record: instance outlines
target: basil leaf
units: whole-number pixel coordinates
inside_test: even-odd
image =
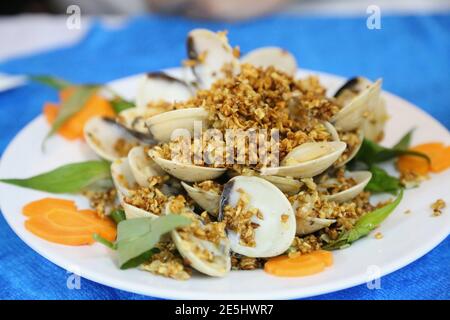
[[[140,218],[125,220],[119,223],[118,230],[117,250],[119,258],[119,264],[120,268],[128,267],[130,262],[133,266],[136,263],[135,258],[139,257],[153,248],[157,243],[162,235],[178,227],[189,225],[192,221],[188,218],[180,215],[167,215],[156,219],[150,218]],[[137,259],[142,263],[141,259]]]
[[[45,75],[30,75],[29,78],[31,80],[48,86],[57,90],[61,90],[63,89],[74,85],[67,81],[56,77]]]
[[[116,250],[116,244],[106,239],[105,238],[98,234],[94,234],[93,236],[94,240],[100,243],[113,250]]]
[[[404,150],[408,149],[410,146],[411,141],[412,137],[412,132],[413,134],[414,129],[412,129],[399,140],[393,147],[393,149]]]
[[[354,161],[360,161],[366,163],[369,167],[373,164],[383,162],[398,157],[402,155],[412,155],[424,158],[428,161],[430,161],[427,155],[422,153],[410,150],[405,149],[401,149],[389,148],[383,147],[368,139],[364,139],[361,147],[354,159]]]
[[[153,248],[136,257],[131,259],[127,262],[120,266],[120,269],[124,270],[125,269],[133,268],[137,267],[146,261],[154,254],[159,252],[161,251],[157,248]]]
[[[377,166],[373,165],[368,170],[373,174],[371,179],[365,188],[365,190],[369,191],[373,193],[379,193],[384,192],[395,193],[401,188],[401,184],[399,179],[390,175],[383,169]]]
[[[51,129],[44,140],[44,143],[51,136],[58,131],[61,126],[71,117],[81,109],[93,95],[100,89],[96,86],[74,86],[74,91],[68,99],[68,100],[62,102],[57,116],[51,127]]]
[[[110,217],[117,223],[115,224],[119,224],[121,221],[126,220],[126,216],[124,210],[120,209],[115,209],[117,210],[113,210],[110,214]]]
[[[341,249],[348,246],[352,243],[368,234],[386,219],[394,210],[398,205],[401,201],[403,196],[403,189],[401,189],[399,194],[396,199],[392,202],[382,207],[368,213],[367,213],[360,218],[359,219],[351,230],[345,231],[334,241],[327,244],[323,249],[328,250],[332,250]]]
[[[0,179],[0,182],[6,183],[22,187],[54,193],[77,193],[97,183],[106,179],[110,179],[110,163],[105,161],[87,161],[64,165],[53,170],[25,179]]]
[[[136,107],[135,106],[135,104],[133,102],[126,100],[125,99],[121,97],[116,95],[110,102],[112,107],[117,114],[124,110],[132,108]]]

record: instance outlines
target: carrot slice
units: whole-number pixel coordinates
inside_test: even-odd
[[[30,218],[25,222],[25,227],[34,234],[48,241],[68,245],[82,245],[94,243],[92,236],[97,233],[110,241],[114,241],[116,237],[116,226],[111,219],[99,217],[94,210],[80,210],[78,211],[73,201],[51,198],[45,198],[40,200],[34,201],[23,207],[23,214]]]
[[[327,267],[332,265],[333,263],[333,256],[331,252],[330,251],[322,250],[313,251],[313,252],[309,254],[320,259],[324,262]]]
[[[114,117],[115,115],[114,111],[108,100],[99,95],[93,95],[82,108],[64,123],[58,131],[58,133],[68,140],[75,140],[83,137],[83,130],[84,126],[89,119],[95,116],[99,116]],[[44,105],[43,111],[48,123],[52,124],[55,120],[59,111],[59,105],[48,103]],[[61,101],[65,101],[69,98],[73,91],[73,88],[68,88],[61,91],[60,94]]]
[[[445,170],[450,167],[450,147],[446,146],[442,143],[438,142],[431,142],[418,145],[410,149],[412,150],[424,153],[430,158],[431,163],[429,164],[425,159],[413,156],[403,156],[398,159],[397,166],[400,172],[405,173],[411,172],[422,175],[426,175],[429,171],[436,172],[440,172]]]
[[[326,265],[324,261],[319,257],[309,254],[305,254],[297,257],[291,258],[287,256],[283,256],[274,258],[267,261],[264,266],[264,270],[268,273],[274,275],[282,277],[297,277],[310,275],[321,272],[325,269]]]
[[[87,232],[81,233],[78,231],[72,231],[66,230],[63,234],[59,229],[54,227],[48,220],[41,217],[33,217],[25,222],[25,226],[27,230],[40,237],[48,241],[60,244],[77,246],[82,245],[86,245],[91,244],[95,241],[92,237],[92,233]]]
[[[57,208],[59,209],[76,210],[76,206],[74,201],[62,199],[52,198],[42,198],[44,199],[37,200],[29,203],[23,207],[22,212],[24,215],[29,217],[37,215],[43,214],[53,209]]]

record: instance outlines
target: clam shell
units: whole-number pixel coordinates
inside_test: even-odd
[[[161,113],[165,111],[155,108],[130,108],[120,112],[118,116],[118,122],[128,129],[144,134],[149,134],[149,131],[145,123],[147,119],[155,115],[156,115]]]
[[[295,57],[289,52],[281,48],[277,47],[263,47],[251,51],[241,58],[241,63],[248,63],[258,67],[266,68],[270,66],[291,76],[295,75],[297,71],[297,63]]]
[[[164,159],[155,150],[150,150],[149,155],[160,167],[170,175],[175,177],[183,181],[192,182],[198,182],[208,180],[212,180],[222,175],[227,170],[224,168],[216,168],[197,166],[192,164],[176,162],[176,161]]]
[[[227,230],[232,251],[250,257],[270,257],[280,255],[288,249],[294,239],[296,226],[294,211],[289,201],[286,197],[279,189],[269,182],[259,177],[247,176],[237,176],[232,179],[224,186],[224,190],[221,196],[221,201],[219,215],[219,220],[223,220],[224,216],[224,208],[228,205],[235,206],[240,198],[241,194],[238,190],[243,190],[249,197],[249,202],[246,208],[257,208],[262,215],[262,220],[255,215],[251,221],[259,225],[254,232],[254,238],[256,245],[252,247],[240,244],[240,235],[231,230]]]
[[[151,159],[145,151],[145,148],[141,146],[138,146],[131,149],[128,154],[128,161],[133,175],[135,179],[138,184],[144,187],[148,186],[148,182],[150,177],[164,175],[164,171]]]
[[[298,178],[306,178],[315,176],[323,172],[333,164],[345,150],[346,146],[345,142],[335,141],[329,142],[317,142],[305,143],[295,148],[284,158],[279,167],[271,167],[263,168],[260,172],[264,175],[288,176]]]
[[[295,179],[289,177],[271,176],[259,176],[262,178],[268,181],[274,185],[284,193],[291,195],[299,192],[301,188],[302,184],[301,182]]]
[[[193,235],[187,240],[182,238],[177,230],[172,230],[171,235],[172,239],[178,251],[184,259],[190,263],[191,267],[204,274],[216,277],[222,277],[226,275],[230,272],[231,268],[230,245],[228,239],[224,239],[217,245],[209,241],[200,239]],[[211,252],[214,256],[213,261],[207,261],[199,257],[195,252],[196,247]],[[190,211],[189,209],[185,208],[189,213],[188,217],[192,219],[198,219],[196,214]],[[167,204],[165,210],[165,214],[173,214],[170,209],[170,204]]]
[[[382,80],[380,79],[375,82],[376,83],[371,84],[360,92],[349,101],[335,116],[333,120],[335,126],[338,131],[348,131],[353,130],[360,127],[365,120],[365,114],[368,110],[368,106],[373,99],[378,99]]]
[[[240,67],[238,59],[234,56],[233,51],[225,35],[212,32],[212,31],[204,29],[195,29],[188,33],[187,46],[188,58],[197,62],[192,68],[201,88],[206,89],[210,88],[213,83],[217,80],[225,77],[226,75],[223,71],[224,65],[229,65],[233,74],[238,74],[240,71]]]
[[[93,117],[84,125],[84,137],[88,145],[102,158],[109,161],[113,161],[123,156],[115,150],[115,144],[119,139],[123,139],[127,142],[135,144],[139,144],[139,140],[132,135],[127,130],[116,124],[114,120],[111,120],[100,117]]]
[[[217,217],[220,203],[220,194],[216,193],[212,191],[206,191],[199,188],[194,187],[182,181],[181,180],[181,184],[186,191],[189,196],[203,209],[212,215]]]
[[[187,130],[193,137],[195,123],[198,122],[202,127],[206,127],[206,123],[208,118],[208,112],[202,108],[189,108],[185,109],[180,109],[162,113],[147,119],[146,124],[155,139],[161,142],[166,142],[170,140],[172,133],[176,132],[176,130]]]
[[[310,234],[327,227],[336,222],[336,220],[332,219],[313,218],[311,217],[297,217],[296,224],[296,234],[301,236]]]
[[[356,155],[360,149],[362,145],[364,137],[364,132],[363,130],[359,130],[358,135],[359,133],[359,143],[352,151],[344,161],[339,161],[339,158],[338,160],[335,164],[335,167],[341,167],[351,161]]]
[[[324,198],[329,201],[334,201],[340,203],[352,200],[354,198],[363,191],[366,186],[369,182],[372,177],[372,173],[368,171],[354,171],[352,172],[346,172],[346,176],[353,178],[357,183],[356,185],[346,190],[330,195],[325,195]]]
[[[126,218],[129,219],[143,217],[148,217],[157,218],[158,216],[150,212],[146,211],[142,209],[129,204],[124,201],[124,198],[127,197],[132,196],[133,189],[135,189],[138,185],[136,180],[133,174],[127,158],[122,158],[120,159],[116,159],[111,165],[111,173],[113,181],[118,193],[118,197],[121,204],[125,212]]]
[[[139,109],[147,109],[150,102],[158,102],[163,101],[171,103],[185,101],[193,96],[192,90],[188,84],[182,80],[176,78],[162,72],[155,72],[153,73],[149,73],[143,77],[137,91],[136,98],[136,107]]]

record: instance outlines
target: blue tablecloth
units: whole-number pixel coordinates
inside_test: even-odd
[[[0,72],[55,75],[77,82],[105,82],[125,76],[147,71],[176,66],[185,58],[185,35],[191,28],[205,27],[217,30],[228,29],[231,43],[240,45],[242,52],[261,46],[274,45],[284,47],[294,53],[301,67],[329,72],[345,76],[364,75],[373,79],[379,77],[384,77],[384,88],[413,102],[441,121],[448,129],[450,121],[450,14],[432,16],[382,17],[381,30],[367,30],[365,18],[310,18],[281,15],[231,24],[195,21],[178,18],[149,16],[132,19],[124,27],[117,30],[110,30],[96,22],[83,40],[75,46],[0,63]],[[0,299],[143,299],[147,297],[117,290],[83,279],[80,290],[69,290],[66,285],[67,273],[30,249],[13,233],[0,215]],[[424,257],[396,272],[382,278],[380,290],[370,290],[364,285],[318,297],[314,299],[450,299],[450,294],[450,237]],[[45,101],[56,100],[56,94],[51,90],[36,84],[32,84],[0,94],[0,153],[20,129],[40,113],[41,107]]]

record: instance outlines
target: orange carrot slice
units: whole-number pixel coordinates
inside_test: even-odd
[[[333,257],[331,252],[322,250],[318,250],[308,254],[305,254],[290,258],[289,256],[285,255],[272,258],[267,261],[264,266],[265,273],[266,272],[273,275],[284,277],[295,277],[311,275],[323,271],[327,266],[331,266],[333,263]]]
[[[310,275],[315,274],[321,272],[325,269],[326,265],[324,261],[319,257],[308,254],[304,254],[297,257],[291,258],[287,256],[283,256],[274,258],[267,261],[264,266],[264,270],[268,273],[274,275],[282,277],[297,277]]]
[[[99,95],[93,95],[82,108],[63,124],[58,131],[58,133],[68,140],[75,140],[83,137],[83,129],[86,122],[91,118],[95,116],[115,117],[115,113],[108,100]],[[51,103],[44,104],[43,113],[46,118],[48,123],[52,124],[55,120],[59,111],[59,106]],[[61,101],[67,100],[73,92],[73,88],[68,88],[61,91],[60,94]]]
[[[44,199],[37,200],[29,203],[23,207],[22,212],[24,215],[29,217],[37,215],[43,214],[53,209],[57,208],[59,209],[76,210],[76,206],[74,201],[62,199],[52,198],[42,198]]]
[[[425,159],[413,156],[403,156],[398,159],[397,166],[400,172],[405,173],[411,172],[422,175],[426,175],[429,171],[436,172],[440,172],[445,170],[450,167],[450,147],[446,146],[442,143],[438,142],[431,142],[418,145],[410,149],[412,150],[424,153],[430,158],[431,163],[429,164]]]
[[[30,218],[25,222],[25,227],[34,234],[48,241],[68,245],[84,245],[93,243],[94,241],[92,237],[95,233],[99,234],[110,241],[114,241],[116,237],[116,225],[108,218],[99,217],[94,210],[77,210],[73,201],[51,198],[45,198],[40,200],[34,201],[23,207],[23,214]]]

